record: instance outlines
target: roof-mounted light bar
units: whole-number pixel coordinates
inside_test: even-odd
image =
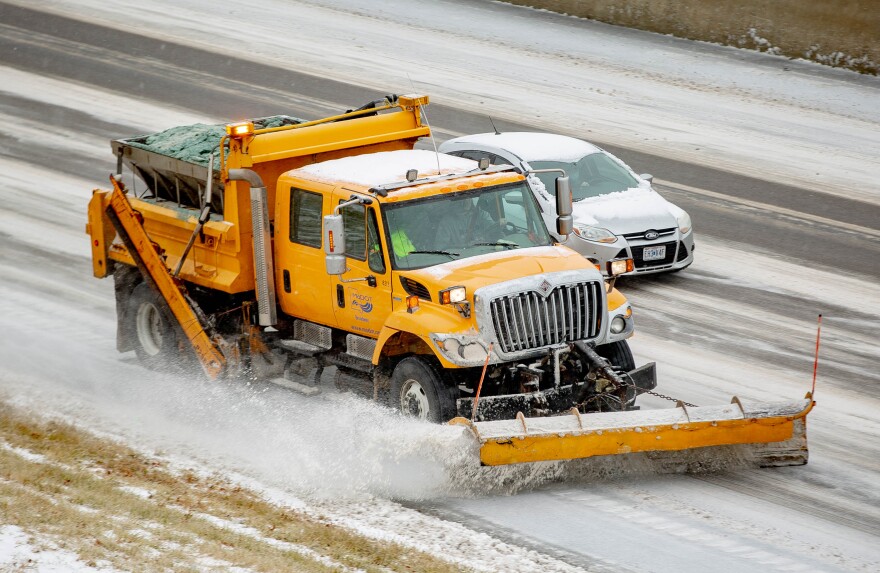
[[[379,186],[371,188],[369,192],[377,194],[383,197],[387,196],[388,192],[404,188],[428,183],[432,183],[454,178],[465,177],[473,175],[481,175],[513,170],[519,173],[518,169],[510,165],[498,165],[482,170],[479,168],[463,173],[454,173],[443,175],[430,176],[419,179],[417,177],[417,171],[413,169],[408,171],[406,176],[408,180]]]

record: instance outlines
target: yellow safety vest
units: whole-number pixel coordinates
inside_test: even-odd
[[[403,230],[397,230],[392,233],[391,239],[394,252],[398,257],[404,257],[416,249]]]

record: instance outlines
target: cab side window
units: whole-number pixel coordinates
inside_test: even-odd
[[[323,199],[322,195],[291,187],[290,220],[290,241],[296,243],[316,248],[321,248],[322,238],[322,205]]]
[[[367,209],[362,205],[355,204],[343,208],[342,213],[345,230],[346,256],[361,261],[369,260],[369,269],[378,273],[385,273],[385,266],[376,216],[373,209]]]
[[[374,209],[368,209],[367,232],[367,237],[369,268],[375,272],[385,274],[386,268],[380,238],[378,225]]]

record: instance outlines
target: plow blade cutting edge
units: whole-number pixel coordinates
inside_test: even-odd
[[[514,420],[474,422],[461,417],[453,419],[448,423],[468,426],[478,440],[481,465],[492,466],[541,461],[564,460],[644,452],[692,450],[699,448],[745,444],[767,444],[765,448],[756,450],[759,464],[763,466],[804,465],[807,461],[806,416],[815,404],[809,392],[803,400],[783,402],[742,402],[735,396],[728,406],[685,407],[680,402],[676,408],[583,414],[574,409],[568,414],[549,417],[525,418],[520,412]]]

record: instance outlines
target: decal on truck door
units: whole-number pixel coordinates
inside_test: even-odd
[[[390,281],[385,277],[376,277],[386,274],[385,250],[380,235],[376,212],[371,208],[367,208],[363,205],[353,204],[342,209],[343,220],[345,228],[346,251],[348,270],[344,276],[336,279],[345,291],[345,308],[339,307],[335,309],[338,324],[340,328],[366,335],[374,338],[378,336],[387,315],[391,310]]]

